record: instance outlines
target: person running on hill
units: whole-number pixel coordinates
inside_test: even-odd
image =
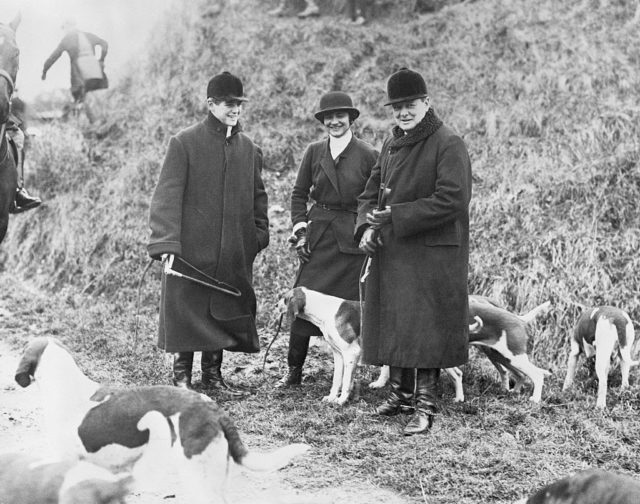
[[[328,136],[324,139],[310,144],[304,154],[291,195],[291,214],[293,229],[290,241],[294,246],[300,261],[300,271],[295,286],[303,286],[327,294],[351,300],[359,300],[359,274],[365,257],[353,239],[358,196],[363,190],[379,153],[369,144],[358,138],[352,133],[351,126],[359,115],[359,110],[353,106],[351,97],[346,93],[335,91],[324,94],[320,100],[320,108],[313,116],[323,124]],[[301,384],[302,370],[306,357],[311,336],[322,336],[320,329],[310,322],[296,318],[291,325],[288,355],[288,372],[279,383],[279,387]]]
[[[46,80],[47,73],[50,68],[60,57],[65,52],[69,55],[70,67],[71,94],[73,98],[75,108],[83,107],[89,120],[93,122],[93,115],[85,102],[86,94],[89,90],[83,77],[79,63],[79,59],[82,55],[89,54],[95,56],[95,48],[100,46],[100,56],[98,61],[104,78],[104,64],[108,49],[108,42],[92,33],[88,32],[79,31],[74,20],[68,19],[63,23],[62,28],[65,34],[54,51],[51,54],[44,63],[41,79]]]
[[[404,429],[405,435],[428,432],[437,411],[437,385],[440,369],[462,365],[468,359],[468,306],[469,208],[472,181],[470,161],[465,142],[441,121],[432,109],[424,78],[417,72],[403,68],[390,76],[387,83],[388,105],[392,107],[396,125],[383,144],[381,154],[359,199],[356,238],[360,240],[360,248],[372,257],[366,281],[362,329],[363,363],[390,366],[390,390],[387,400],[376,409],[378,414],[388,416],[410,411],[415,399],[415,412]]]
[[[255,256],[269,244],[268,199],[261,175],[263,163],[262,151],[243,133],[239,120],[245,98],[242,81],[226,71],[210,79],[207,86],[208,113],[206,118],[171,137],[157,184],[151,200],[149,219],[151,231],[148,252],[153,259],[162,260],[165,266],[162,282],[158,347],[175,354],[173,368],[173,384],[191,389],[194,352],[201,351],[202,388],[234,396],[244,395],[223,381],[221,370],[223,351],[259,352],[259,340],[255,324],[256,300],[252,284],[252,269]]]

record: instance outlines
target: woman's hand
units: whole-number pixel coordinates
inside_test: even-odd
[[[378,230],[374,229],[371,227],[365,230],[362,236],[359,244],[359,248],[363,251],[369,255],[373,255],[383,244],[382,239],[379,234]]]

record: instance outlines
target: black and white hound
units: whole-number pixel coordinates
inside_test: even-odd
[[[133,480],[129,473],[114,474],[106,469],[85,461],[71,460],[54,460],[18,453],[0,454],[0,504],[117,504],[124,503],[124,498],[128,493]]]
[[[529,359],[527,352],[528,337],[527,332],[527,325],[533,322],[537,316],[548,311],[550,307],[549,300],[523,315],[514,314],[499,305],[488,297],[477,295],[469,295],[469,317],[479,323],[475,328],[470,329],[469,340],[470,345],[477,346],[490,360],[496,368],[501,376],[502,385],[505,390],[510,390],[508,371],[512,373],[515,380],[514,391],[519,391],[524,383],[524,378],[528,377],[533,383],[533,390],[530,400],[536,403],[540,402],[545,377],[551,374],[548,370],[542,369],[534,365]]]
[[[572,476],[561,479],[540,489],[528,498],[519,500],[514,504],[640,504],[640,482],[631,477],[598,469],[591,469],[579,472]]]
[[[571,346],[567,366],[567,373],[563,387],[565,391],[572,386],[580,353],[584,352],[587,358],[595,356],[595,369],[598,379],[597,408],[605,408],[608,383],[608,374],[610,369],[612,357],[620,356],[621,388],[629,387],[629,373],[632,366],[638,365],[639,361],[633,361],[631,355],[635,336],[633,324],[628,314],[622,310],[609,305],[585,310],[579,318],[570,341]]]
[[[143,482],[145,472],[155,472],[153,476],[179,473],[183,485],[170,493],[187,495],[192,503],[224,502],[224,489],[231,460],[249,470],[266,471],[278,469],[288,464],[292,458],[306,452],[310,447],[305,444],[292,444],[268,453],[249,452],[232,421],[222,409],[206,396],[182,388],[166,386],[141,386],[117,389],[102,386],[86,377],[78,367],[70,353],[59,341],[53,338],[41,337],[27,345],[14,378],[23,388],[35,381],[42,395],[44,429],[55,455],[62,457],[83,457],[102,466],[133,466],[133,475]],[[144,453],[147,448],[165,456],[154,456]],[[136,469],[135,461],[139,458],[142,465]],[[136,483],[136,490],[148,491]]]
[[[524,315],[513,314],[486,297],[477,295],[469,295],[469,344],[476,346],[488,357],[500,374],[504,390],[510,390],[507,371],[511,371],[516,381],[513,391],[518,390],[523,386],[525,376],[529,377],[535,386],[531,398],[532,402],[540,402],[544,377],[550,375],[549,371],[541,369],[531,363],[527,354],[527,335],[526,326],[534,320],[540,314],[547,311],[551,305],[547,301]],[[462,378],[462,371],[457,367],[444,369],[454,381],[456,393],[455,401],[464,401],[464,396]],[[381,388],[388,382],[388,367],[384,365],[378,379],[369,385],[372,388]]]
[[[361,310],[360,303],[325,294],[303,287],[296,287],[285,294],[282,298],[280,308],[286,309],[292,318],[298,317],[309,321],[318,326],[333,353],[334,363],[334,370],[332,386],[329,395],[323,397],[323,401],[333,402],[341,405],[347,402],[353,387],[356,368],[360,360],[361,350],[361,337],[360,333],[361,319]],[[463,400],[462,383],[462,372],[457,368],[448,368],[444,370],[453,378],[456,384],[456,400]],[[376,382],[369,384],[370,388],[381,388],[388,380],[388,368],[383,367],[381,375]]]

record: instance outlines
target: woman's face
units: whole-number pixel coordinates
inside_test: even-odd
[[[414,100],[396,103],[392,104],[393,114],[396,123],[402,130],[407,131],[411,130],[417,126],[424,117],[429,108],[429,98],[419,98]]]
[[[332,111],[324,114],[323,121],[325,127],[330,135],[336,138],[341,137],[350,129],[349,113],[345,111]]]

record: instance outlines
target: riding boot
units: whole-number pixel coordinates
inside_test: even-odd
[[[307,354],[310,340],[310,336],[293,333],[290,333],[288,355],[288,364],[289,368],[287,374],[280,379],[275,387],[282,388],[301,384],[302,376],[302,370]]]
[[[413,395],[415,383],[415,371],[413,368],[389,367],[389,378],[390,390],[387,399],[376,410],[377,415],[392,416],[402,413],[408,413],[412,412],[411,401]]]
[[[173,383],[175,386],[187,389],[192,389],[191,379],[192,375],[193,357],[194,356],[193,352],[180,352],[174,355],[173,370]]]
[[[437,385],[440,372],[440,368],[429,368],[427,369],[418,369],[416,379],[416,391],[415,395],[416,401],[416,411],[411,417],[404,429],[404,435],[411,435],[425,433],[432,427],[434,415],[436,414],[437,410],[436,404],[437,400]]]
[[[244,393],[229,386],[222,377],[221,373],[221,369],[223,354],[223,350],[217,350],[219,351],[207,352],[203,351],[201,357],[202,380],[201,381],[203,388],[210,390],[216,390],[224,393],[227,395],[235,397],[239,397],[244,395]]]

